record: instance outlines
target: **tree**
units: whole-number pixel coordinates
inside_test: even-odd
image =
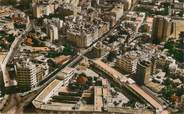
[[[182,86],[181,88],[177,88],[176,91],[176,96],[182,96],[184,93],[184,88]]]
[[[167,41],[164,46],[167,50],[168,49],[169,54],[172,55],[173,55],[174,58],[179,61],[183,62],[184,60],[184,55],[183,51],[178,49],[178,48],[175,47],[175,42],[170,40],[171,41]]]
[[[170,79],[168,78],[166,78],[165,82],[164,80],[164,85],[168,85],[172,83]]]
[[[15,40],[15,38],[12,34],[10,35],[6,38],[8,42],[12,42],[11,43]]]
[[[153,41],[154,44],[159,44],[160,42],[160,40],[156,38],[154,38]]]
[[[109,61],[113,61],[114,57],[116,56],[114,52],[110,52],[107,57],[108,62]]]
[[[164,46],[164,48],[168,49],[172,49],[174,46],[174,42],[172,41],[167,41]]]
[[[66,44],[64,45],[63,54],[66,55],[74,55],[75,53],[74,49],[70,46],[72,45]]]
[[[171,85],[167,85],[163,88],[162,92],[163,96],[167,99],[171,99],[170,98],[174,93],[174,89],[172,85],[170,84]]]
[[[174,54],[174,58],[179,61],[183,62],[184,60],[184,53],[183,52],[178,50],[179,51],[175,51]]]
[[[115,35],[111,35],[113,36],[110,36],[109,43],[113,43],[113,42],[117,41],[117,37]]]

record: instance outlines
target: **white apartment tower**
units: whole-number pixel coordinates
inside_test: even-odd
[[[30,62],[24,62],[19,64],[18,62],[16,65],[16,78],[18,85],[18,89],[19,87],[20,91],[27,91],[34,87],[37,83],[37,69],[36,65]]]
[[[50,37],[50,42],[52,42],[58,40],[59,35],[58,34],[58,28],[57,27],[53,25],[49,25],[48,28],[47,32],[49,39]]]

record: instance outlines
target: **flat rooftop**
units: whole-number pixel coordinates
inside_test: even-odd
[[[44,100],[48,95],[60,82],[61,81],[56,79],[50,83],[41,93],[37,96],[35,100],[37,101],[41,101],[40,102]]]

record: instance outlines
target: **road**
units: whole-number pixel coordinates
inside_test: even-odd
[[[29,25],[24,32],[17,37],[16,38],[13,42],[10,48],[8,53],[5,58],[1,64],[1,67],[3,75],[3,79],[5,86],[5,87],[9,88],[8,87],[14,86],[16,85],[16,81],[11,79],[7,68],[7,64],[12,60],[18,50],[19,47],[27,33],[28,33],[30,32],[32,28],[30,24]]]
[[[115,82],[123,87],[127,88],[129,90],[140,98],[143,98],[143,101],[145,101],[151,105],[156,111],[156,112],[160,114],[160,113],[164,111],[164,106],[160,100],[158,100],[156,96],[154,96],[150,93],[149,93],[146,91],[145,91],[138,86],[133,80],[133,82],[128,78],[120,73],[116,70],[111,67],[107,64],[103,62],[99,59],[95,60],[90,60],[93,66],[94,67],[104,72],[105,73],[115,81]]]
[[[12,80],[10,77],[7,67],[7,64],[11,61],[18,50],[19,47],[23,40],[25,35],[30,32],[30,31],[32,28],[30,23],[29,25],[24,32],[17,37],[16,38],[12,44],[8,53],[2,63],[1,66],[2,71],[3,75],[3,80],[5,84],[6,91],[10,91],[10,92],[16,88],[14,88],[16,85],[16,80]],[[1,103],[0,106],[0,110],[2,110],[5,106],[8,107],[12,105],[16,102],[19,102],[20,98],[17,94],[12,94],[8,95],[5,95],[5,97]]]

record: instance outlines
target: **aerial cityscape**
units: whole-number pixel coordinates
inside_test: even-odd
[[[0,0],[0,98],[0,113],[3,114],[184,114],[184,0]]]

